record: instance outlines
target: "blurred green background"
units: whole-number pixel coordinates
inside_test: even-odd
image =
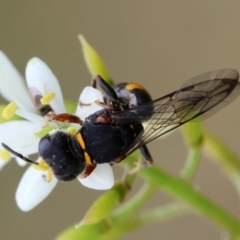
[[[86,69],[77,36],[80,32],[95,47],[103,58],[113,79],[117,82],[128,81],[136,81],[146,86],[154,99],[179,88],[184,81],[199,74],[212,70],[231,67],[240,70],[240,2],[231,0],[193,1],[189,0],[181,1],[124,1],[104,0],[100,1],[82,0],[77,1],[51,0],[32,1],[28,0],[20,1],[14,0],[8,1],[0,0],[0,49],[5,52],[24,76],[25,66],[30,58],[37,56],[45,61],[59,79],[65,98],[76,101],[83,87],[90,83],[91,77]],[[29,213],[20,212],[15,203],[15,191],[24,169],[17,167],[13,160],[0,172],[0,239],[17,239],[32,240],[53,239],[61,230],[79,221],[92,203],[102,193],[85,188],[76,181],[68,183],[60,183],[51,195],[40,205]],[[201,217],[193,215],[188,215],[163,223],[150,226],[122,238],[126,240],[143,239],[189,239],[200,240],[205,239],[218,240],[223,233],[213,224]],[[204,156],[194,180],[194,184],[202,192],[234,215],[240,217],[239,195],[218,166],[210,159]],[[186,158],[187,150],[180,132],[176,131],[172,134],[148,145],[157,164],[172,174],[177,174],[181,169]],[[240,129],[239,125],[240,111],[240,98],[206,121],[205,125],[227,142],[240,157]],[[169,202],[169,197],[159,193],[145,207],[150,207]],[[115,166],[114,170],[119,177],[122,171],[119,166]],[[134,187],[133,192],[140,188],[141,180]]]

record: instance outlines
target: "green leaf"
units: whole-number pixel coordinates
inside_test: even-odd
[[[109,190],[104,194],[97,199],[90,208],[83,219],[80,223],[80,226],[84,224],[91,224],[96,223],[100,221],[106,217],[112,210],[116,205],[118,203],[122,201],[126,194],[128,190],[129,190],[127,186],[121,183],[117,183],[119,184],[115,184],[113,188]]]
[[[83,53],[86,65],[87,65],[89,71],[92,76],[99,75],[106,81],[107,81],[108,84],[113,85],[113,82],[107,70],[103,61],[100,56],[97,52],[86,40],[83,36],[84,35],[79,35],[78,38],[79,39],[82,46]]]
[[[59,240],[68,240],[89,239],[93,239],[91,240],[99,239],[104,233],[108,231],[111,226],[107,222],[106,217],[110,215],[111,212],[115,205],[123,200],[125,196],[129,189],[126,185],[121,183],[116,183],[113,188],[106,192],[95,201],[86,214],[83,220],[77,225],[68,229],[61,233],[59,235],[56,239]]]

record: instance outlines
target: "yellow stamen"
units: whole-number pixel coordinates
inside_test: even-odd
[[[48,183],[52,181],[53,177],[53,174],[50,168],[47,172],[46,181],[47,183],[48,181]]]
[[[3,110],[2,115],[5,119],[9,119],[12,118],[14,114],[17,107],[16,103],[12,102],[8,104]]]
[[[32,165],[34,169],[42,171],[47,171],[45,179],[48,183],[52,181],[53,177],[53,174],[51,169],[42,158],[41,160],[40,160],[38,165]]]
[[[50,168],[43,159],[41,159],[38,165],[34,165],[36,164],[32,165],[36,170],[44,171],[48,171]]]
[[[2,149],[0,153],[0,158],[5,161],[8,161],[10,158],[10,154],[6,149]]]
[[[68,126],[67,131],[70,135],[70,136],[74,136],[77,132],[78,130],[74,127],[69,127]]]
[[[55,97],[55,93],[54,92],[50,92],[48,93],[40,99],[41,103],[44,105],[46,105],[50,103]]]

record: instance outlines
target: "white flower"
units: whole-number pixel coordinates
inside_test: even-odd
[[[4,53],[0,51],[0,93],[7,101],[16,103],[17,107],[15,114],[26,120],[20,120],[10,121],[0,124],[0,143],[4,143],[23,155],[28,155],[37,153],[38,149],[39,138],[35,135],[46,125],[46,119],[38,114],[25,85],[23,78]],[[55,98],[49,103],[56,114],[62,113],[66,112],[61,90],[56,77],[44,62],[37,58],[32,58],[28,63],[26,69],[26,80],[28,88],[37,90],[43,96],[49,93],[55,93]],[[46,173],[41,171],[35,170],[31,165],[24,174],[21,180],[16,193],[16,200],[20,209],[24,211],[29,211],[37,205],[48,196],[55,186],[57,181],[54,177],[50,183],[46,182],[44,177]],[[87,178],[78,180],[84,185],[90,188],[102,190],[111,188],[114,182],[112,170],[110,164],[103,164],[98,166]],[[97,90],[90,87],[86,87],[80,96],[79,101],[86,103],[92,103],[96,100],[103,101],[102,94]],[[102,108],[96,104],[92,104],[92,106],[78,106],[75,114],[83,120],[89,115]],[[0,170],[7,162],[0,159]],[[15,157],[22,166],[26,162]],[[58,127],[57,123],[49,123],[53,127]],[[0,151],[2,150],[2,146],[0,146]]]
[[[16,109],[15,114],[20,116],[27,120],[16,121],[12,121],[0,124],[0,143],[5,143],[15,150],[20,152],[24,155],[29,155],[37,152],[39,139],[35,134],[41,130],[46,123],[45,117],[39,115],[32,101],[29,93],[25,85],[23,78],[4,53],[0,52],[0,92],[3,97],[10,102],[16,103],[18,108]],[[37,88],[43,97],[45,95],[49,92],[54,91],[56,95],[55,99],[51,102],[51,106],[56,113],[66,112],[64,105],[60,87],[56,78],[44,62],[37,58],[33,58],[28,63],[26,69],[26,78],[29,88]],[[8,162],[0,160],[1,164],[0,165],[2,167]],[[21,159],[19,163],[23,162]],[[0,151],[2,148],[0,145]]]

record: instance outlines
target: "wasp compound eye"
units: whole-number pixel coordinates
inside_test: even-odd
[[[85,161],[84,163],[83,156],[81,159],[81,154],[78,153],[78,157],[72,149],[71,140],[72,142],[71,136],[65,132],[61,131],[58,131],[51,134],[49,134],[42,138],[39,143],[39,154],[44,160],[51,168],[55,176],[58,180],[65,181],[69,181],[74,179],[85,170],[86,166]]]

